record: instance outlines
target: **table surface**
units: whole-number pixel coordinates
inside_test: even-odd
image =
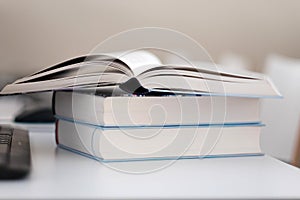
[[[105,198],[276,198],[300,198],[300,170],[268,156],[229,158],[220,158],[196,159],[172,161],[154,161],[111,163],[101,163],[97,161],[68,151],[63,149],[57,148],[53,131],[43,132],[30,132],[32,159],[32,172],[26,179],[15,181],[0,181],[0,198]]]

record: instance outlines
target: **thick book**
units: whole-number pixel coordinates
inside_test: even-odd
[[[85,124],[62,120],[58,120],[56,127],[56,140],[59,146],[72,151],[103,161],[127,161],[138,160],[161,159],[196,158],[207,157],[217,157],[240,156],[261,155],[260,142],[260,134],[261,124],[254,125],[206,126],[177,126],[160,128],[146,127],[121,129],[117,128],[106,128],[99,126],[93,126]]]
[[[56,91],[53,96],[53,110],[57,118],[69,119],[86,123],[108,127],[113,126],[151,126],[174,125],[222,124],[251,123],[260,123],[260,100],[256,98],[228,97],[212,96],[148,96],[102,96],[104,93],[98,94],[83,92]]]
[[[8,85],[1,91],[1,95],[46,91],[72,89],[76,88],[85,89],[96,89],[109,86],[116,89],[120,89],[129,93],[138,94],[168,93],[177,94],[225,95],[259,97],[276,97],[280,95],[268,77],[261,74],[245,71],[241,72],[229,71],[224,68],[209,63],[205,63],[194,65],[169,65],[163,64],[157,56],[147,51],[132,51],[125,53],[109,53],[105,54],[84,56],[71,59],[39,71],[33,74],[20,79]]]

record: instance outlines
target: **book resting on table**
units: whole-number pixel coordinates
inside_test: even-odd
[[[259,104],[260,98],[279,98],[280,94],[269,78],[261,74],[247,71],[233,71],[207,63],[196,65],[164,65],[157,56],[147,51],[131,51],[126,53],[109,53],[77,57],[39,71],[16,81],[8,85],[1,91],[0,95],[20,94],[33,92],[54,91],[53,100],[53,111],[56,118],[56,141],[60,147],[91,157],[106,161],[192,158],[207,157],[252,156],[262,154],[259,144],[260,131],[262,127]]]

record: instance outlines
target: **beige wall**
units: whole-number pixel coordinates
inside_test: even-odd
[[[223,53],[230,52],[237,53],[246,57],[255,70],[259,70],[267,53],[275,52],[295,57],[300,57],[300,1],[294,0],[269,1],[265,0],[241,0],[171,1],[118,0],[93,1],[65,0],[61,1],[45,0],[38,1],[32,0],[0,0],[0,74],[7,73],[20,74],[29,73],[46,66],[76,55],[87,53],[96,45],[111,35],[130,28],[149,26],[157,26],[171,28],[188,34],[204,46],[210,53],[214,59],[218,60]]]

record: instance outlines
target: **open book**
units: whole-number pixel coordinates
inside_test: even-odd
[[[91,89],[99,89],[103,88],[120,89],[128,93],[145,95],[153,93],[166,94],[181,94],[214,95],[245,96],[253,97],[278,96],[280,95],[269,79],[261,74],[249,72],[238,72],[229,71],[215,65],[205,63],[201,63],[197,65],[164,65],[157,56],[147,51],[135,51],[127,53],[110,53],[106,54],[85,56],[74,58],[47,68],[20,79],[8,85],[1,91],[1,95],[58,90]]]

